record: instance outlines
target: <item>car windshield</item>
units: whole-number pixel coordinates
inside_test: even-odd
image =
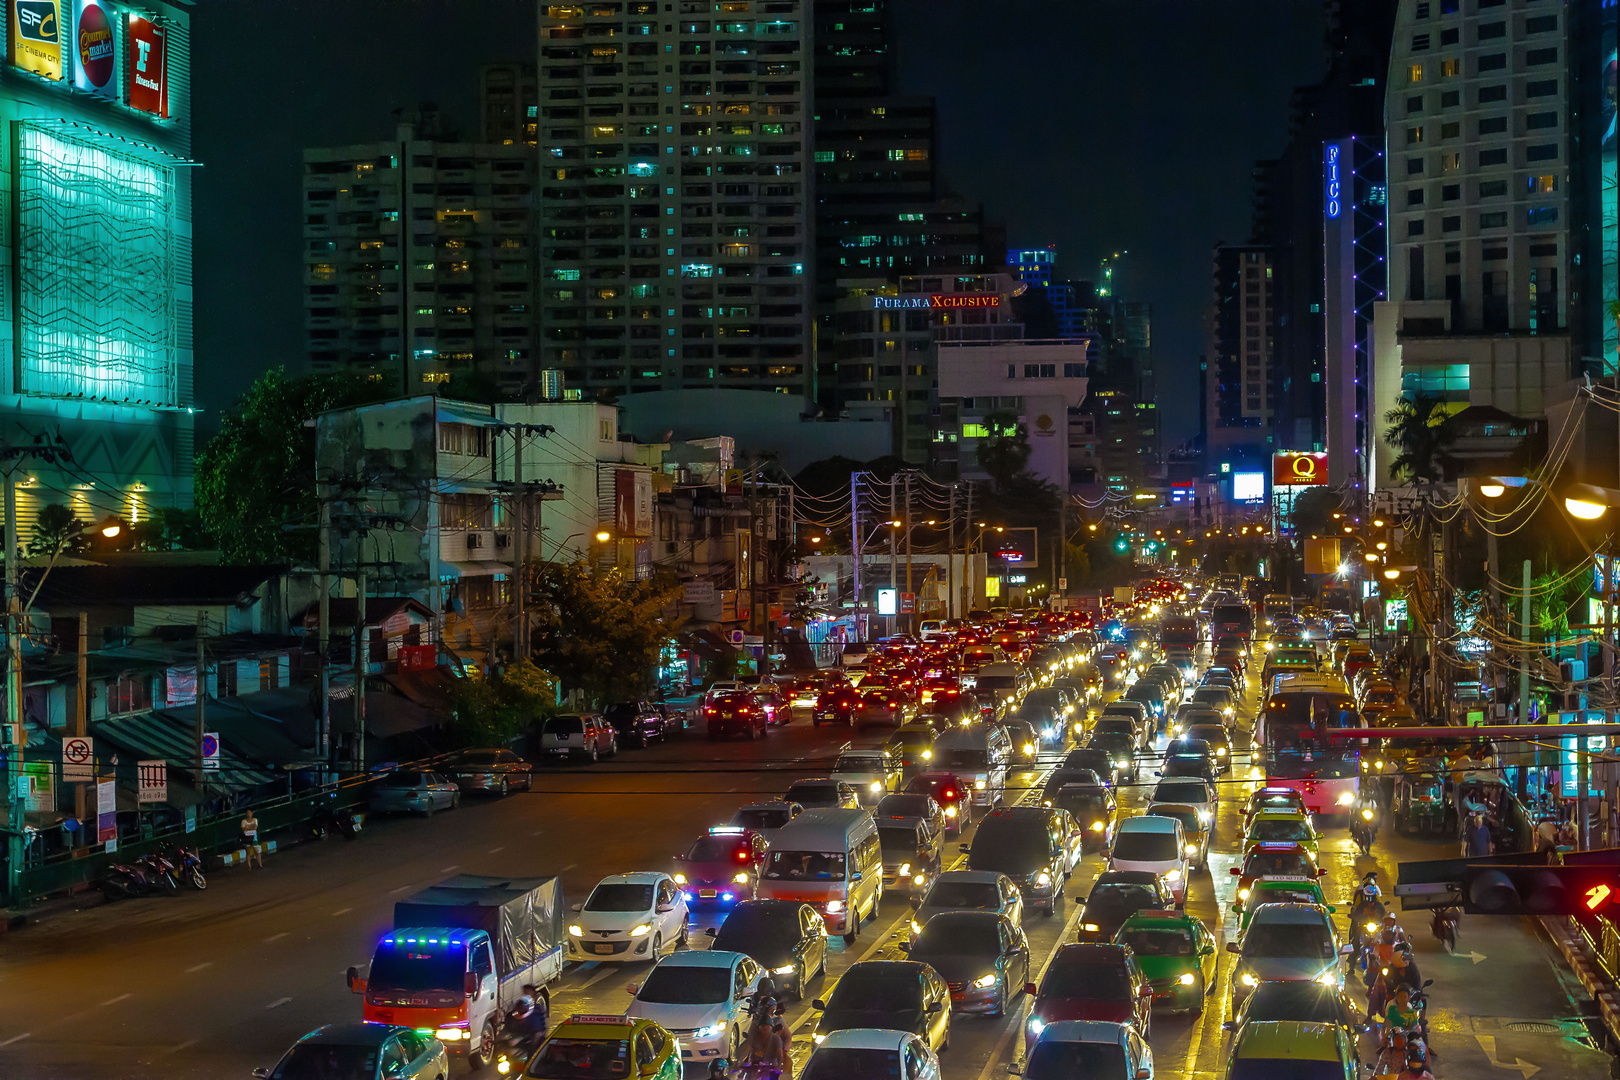
[[[465,765],[484,765],[493,764],[501,760],[501,752],[497,750],[470,750],[460,755],[457,763]]]
[[[583,1039],[553,1038],[547,1041],[526,1070],[526,1076],[548,1080],[624,1080],[629,1076],[630,1044],[629,1039]]]
[[[1158,956],[1185,957],[1193,955],[1193,939],[1191,933],[1183,929],[1157,928],[1130,928],[1121,932],[1116,939],[1118,943],[1130,946],[1139,957],[1154,957]]]
[[[1066,785],[1058,790],[1052,800],[1055,806],[1065,809],[1084,822],[1106,812],[1106,789],[1092,786]]]
[[[936,748],[934,752],[934,762],[937,766],[974,769],[987,768],[988,756],[983,748],[950,748],[944,749]]]
[[[1211,724],[1198,724],[1190,727],[1187,733],[1191,738],[1201,740],[1216,746],[1226,743],[1228,739],[1224,728]]]
[[[917,827],[913,825],[903,826],[879,826],[878,832],[882,854],[886,861],[915,858],[919,848],[919,836]]]
[[[1179,858],[1174,832],[1152,832],[1128,830],[1120,832],[1116,838],[1112,854],[1112,859],[1133,862],[1163,862],[1174,861]]]
[[[922,793],[930,795],[939,801],[944,802],[956,799],[959,794],[959,785],[950,780],[934,778],[914,778],[907,786],[914,793]]]
[[[1127,716],[1116,718],[1106,718],[1098,720],[1093,730],[1093,738],[1099,738],[1112,735],[1120,735],[1133,736],[1136,730],[1136,721]]]
[[[376,1074],[378,1051],[376,1046],[334,1044],[321,1042],[303,1042],[293,1048],[271,1074],[272,1080],[373,1080]]]
[[[1245,876],[1256,878],[1270,876],[1315,876],[1316,869],[1307,855],[1302,852],[1255,852],[1248,857],[1242,868]]]
[[[1195,689],[1192,700],[1200,704],[1210,704],[1224,707],[1230,702],[1230,693],[1225,688],[1211,686]]]
[[[828,1011],[838,1010],[895,1012],[917,1010],[921,1003],[921,983],[914,969],[892,974],[884,973],[870,974],[854,970],[840,979],[827,1003]]]
[[[833,1047],[817,1050],[799,1075],[800,1080],[901,1080],[902,1074],[900,1056],[896,1050],[872,1048]]]
[[[742,827],[757,830],[781,828],[791,820],[790,809],[784,808],[773,808],[741,809],[734,816],[732,824]]]
[[[931,957],[946,956],[998,956],[1001,951],[998,925],[993,918],[942,916],[930,920],[908,953],[912,960],[926,960]]]
[[[1153,816],[1160,816],[1172,818],[1182,823],[1184,832],[1188,833],[1199,830],[1202,826],[1197,811],[1189,809],[1174,809],[1166,807],[1154,807],[1148,812]]]
[[[717,950],[743,952],[762,962],[776,959],[778,954],[788,952],[803,935],[797,908],[780,908],[773,910],[761,910],[743,905],[728,915],[716,934],[712,947]],[[769,957],[757,955],[761,951],[770,953]]]
[[[636,996],[637,1000],[644,1003],[677,1005],[710,1004],[729,1000],[733,981],[732,973],[728,967],[710,966],[676,965],[665,962],[658,965],[650,972]]]
[[[1068,1080],[1073,1077],[1096,1077],[1127,1076],[1124,1048],[1115,1043],[1102,1043],[1041,1040],[1037,1042],[1030,1055],[1023,1074],[1026,1080]]]
[[[924,900],[924,905],[932,908],[995,910],[1000,908],[1000,893],[997,885],[991,882],[976,882],[941,880],[936,882]]]
[[[1226,1074],[1227,1080],[1341,1080],[1347,1073],[1346,1066],[1336,1060],[1329,1061],[1313,1059],[1248,1057],[1231,1060]]]
[[[583,906],[585,911],[616,912],[644,912],[652,909],[655,886],[648,884],[611,883],[597,885]]]
[[[377,990],[417,991],[460,987],[467,969],[465,947],[431,948],[399,938],[394,945],[383,944],[379,946],[373,958],[367,984]]]
[[[544,727],[546,733],[556,735],[569,735],[578,734],[583,731],[583,721],[578,716],[559,716],[547,720]]]
[[[1340,999],[1338,987],[1325,987],[1312,982],[1298,981],[1265,981],[1254,989],[1245,1008],[1246,1020],[1275,1021],[1289,1021],[1336,1024],[1344,1021],[1346,1012]]]
[[[1322,897],[1311,888],[1298,886],[1261,886],[1254,890],[1250,906],[1257,907],[1266,903],[1280,903],[1287,902],[1317,904],[1322,903]]]
[[[1094,733],[1091,738],[1091,742],[1096,748],[1112,752],[1126,751],[1134,749],[1135,743],[1135,734],[1127,731],[1109,731]]]
[[[847,755],[838,759],[833,768],[833,772],[866,774],[883,772],[883,764],[881,759],[863,755],[859,756]]]
[[[426,776],[420,772],[397,772],[392,774],[382,782],[382,786],[401,788],[412,788],[422,785]]]
[[[686,857],[686,862],[709,863],[735,860],[741,862],[748,861],[746,848],[733,838],[701,837],[693,844]],[[744,857],[738,859],[739,854]]]
[[[929,796],[913,794],[894,794],[887,796],[878,803],[874,812],[878,817],[924,817],[929,815]]]
[[[797,802],[805,806],[836,806],[839,800],[838,787],[834,784],[794,784],[787,793],[787,801]]]
[[[764,872],[766,878],[776,880],[843,880],[845,873],[845,856],[841,853],[771,851]]]
[[[1037,870],[1050,859],[1050,838],[1045,827],[1031,822],[999,821],[980,825],[969,856],[968,866],[974,870],[1006,873],[1015,877],[1023,877]]]
[[[1185,779],[1177,781],[1163,781],[1155,786],[1151,802],[1177,802],[1201,804],[1209,801],[1209,791],[1203,783],[1195,782],[1189,783]]]
[[[1335,949],[1329,929],[1321,923],[1275,922],[1257,923],[1251,925],[1243,939],[1242,956],[1256,958],[1296,958],[1329,960],[1335,956]]]
[[[1306,822],[1296,819],[1262,819],[1253,823],[1247,837],[1247,842],[1298,842],[1312,839],[1311,827]]]
[[[1039,996],[1095,1001],[1126,1002],[1131,996],[1130,978],[1121,960],[1118,964],[1100,963],[1053,963],[1039,987]]]

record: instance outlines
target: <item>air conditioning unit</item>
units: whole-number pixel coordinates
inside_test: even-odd
[[[666,554],[674,555],[678,551],[679,546],[677,542],[672,541],[666,542],[665,547]]]
[[[481,534],[475,533],[469,533],[466,538],[466,546],[468,550],[482,549],[483,545],[483,538]]]
[[[511,546],[511,534],[497,533],[494,537],[496,549],[504,549]]]

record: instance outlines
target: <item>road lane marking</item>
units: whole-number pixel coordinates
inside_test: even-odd
[[[565,873],[574,869],[579,865],[576,863],[571,863],[561,868],[560,873]]]
[[[162,1057],[180,1053],[198,1044],[199,1040],[194,1038],[172,1047],[167,1048],[160,1052],[157,1056]]]
[[[292,1001],[292,997],[282,997],[266,1006],[266,1011],[273,1010]]]
[[[498,846],[488,849],[487,854],[495,854],[500,852],[504,850],[504,846]]]
[[[207,961],[193,966],[185,970],[185,973],[189,974],[201,971],[211,966],[213,962]]]
[[[0,1047],[5,1047],[26,1039],[31,1038],[31,1033],[26,1032],[0,1042]]]
[[[414,887],[413,885],[407,884],[389,890],[389,894],[391,895],[406,891]]]
[[[452,864],[440,870],[439,873],[443,874],[447,874],[459,868],[459,864]]]
[[[333,912],[331,917],[338,917],[348,913],[353,910],[352,907],[346,907]]]
[[[99,1007],[107,1007],[118,1003],[128,999],[133,996],[132,993],[125,993],[101,1003]]]
[[[582,992],[604,979],[613,973],[616,965],[608,964],[602,964],[599,971],[589,979],[575,986],[560,989],[558,993],[565,993],[572,992],[577,993]]]
[[[271,943],[290,935],[289,932],[280,932],[263,939],[265,943]]]

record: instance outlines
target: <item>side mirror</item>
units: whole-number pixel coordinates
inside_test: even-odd
[[[474,972],[469,971],[464,974],[464,993],[476,997],[479,991],[480,985],[480,981],[478,975]]]
[[[1336,913],[1337,909],[1337,905],[1326,905],[1326,910],[1331,914]]]
[[[583,903],[575,903],[571,908],[574,912],[578,912],[582,911]]]
[[[352,992],[359,993],[363,992],[363,982],[360,978],[359,971],[357,967],[352,966],[347,969],[346,976],[346,981],[347,985]]]
[[[1225,946],[1227,952],[1235,954],[1241,955],[1241,946],[1236,942],[1227,942]]]
[[[1327,876],[1328,872],[1327,868],[1321,868],[1316,871],[1316,877],[1323,877]],[[1239,873],[1235,868],[1232,873]]]
[[[1349,956],[1353,955],[1355,951],[1353,946],[1345,943],[1338,951],[1338,955],[1343,956]]]
[[[1148,997],[1152,995],[1154,991],[1151,985],[1144,985],[1138,989],[1137,994],[1138,997]]]
[[[1234,1032],[1237,1028],[1237,1021],[1229,1020],[1222,1023],[1221,1030],[1229,1032]]]
[[[818,998],[812,1000],[812,1007],[818,1011],[823,1011],[827,1008],[823,999]]]
[[[1032,982],[1026,982],[1024,989],[1026,993],[1032,996],[1036,995],[1038,992],[1038,987],[1036,983]]]
[[[1240,867],[1231,867],[1229,873],[1233,876],[1242,876],[1242,871]]]
[[[1082,904],[1086,902],[1087,898],[1083,895],[1075,895],[1073,898],[1074,901]]]
[[[1215,951],[1214,947],[1211,945],[1204,945],[1199,951],[1199,956],[1209,956],[1214,955]]]
[[[909,953],[912,947],[912,942],[908,940],[909,941],[902,941],[898,943],[898,947],[903,951]]]
[[[270,1075],[270,1070],[265,1067],[257,1067],[252,1070],[251,1075],[260,1080],[266,1080]]]
[[[863,880],[863,873],[857,870],[851,873],[848,880],[852,883],[855,883]]]
[[[664,904],[657,906],[656,913],[661,914],[665,914],[673,911],[673,905],[669,904]],[[1331,907],[1329,910],[1333,910]]]
[[[717,937],[717,928],[713,927],[709,927],[704,930],[705,935],[711,938]]]
[[[927,1006],[926,1013],[929,1014],[936,1014],[942,1011],[942,1004],[938,1001],[933,1001]]]
[[[634,995],[638,994],[641,988],[641,984],[638,982],[627,983],[625,988],[627,993]]]
[[[684,861],[685,857],[683,854],[676,854],[672,856],[673,861]],[[577,904],[575,910],[579,910]]]

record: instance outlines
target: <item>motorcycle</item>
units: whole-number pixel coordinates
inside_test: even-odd
[[[1377,834],[1376,811],[1373,804],[1367,801],[1362,801],[1358,808],[1353,808],[1350,824],[1351,837],[1357,845],[1363,857],[1369,856]]]
[[[1431,925],[1431,932],[1447,951],[1454,954],[1456,952],[1458,931],[1460,920],[1460,910],[1454,906],[1435,910]]]
[[[330,798],[319,801],[313,808],[308,826],[311,839],[323,840],[335,832],[346,840],[355,840],[357,833],[352,813],[338,813],[331,804]]]
[[[110,864],[97,882],[97,886],[108,901],[148,896],[160,888],[154,876],[141,865],[137,864]]]
[[[170,895],[177,894],[180,886],[178,874],[174,864],[160,854],[152,853],[137,859],[135,865],[145,871],[155,886],[154,891],[160,891]]]
[[[1353,895],[1350,918],[1350,943],[1359,951],[1369,936],[1376,934],[1387,912],[1386,908],[1381,899],[1381,891],[1376,880],[1377,872],[1370,872],[1365,876]]]

